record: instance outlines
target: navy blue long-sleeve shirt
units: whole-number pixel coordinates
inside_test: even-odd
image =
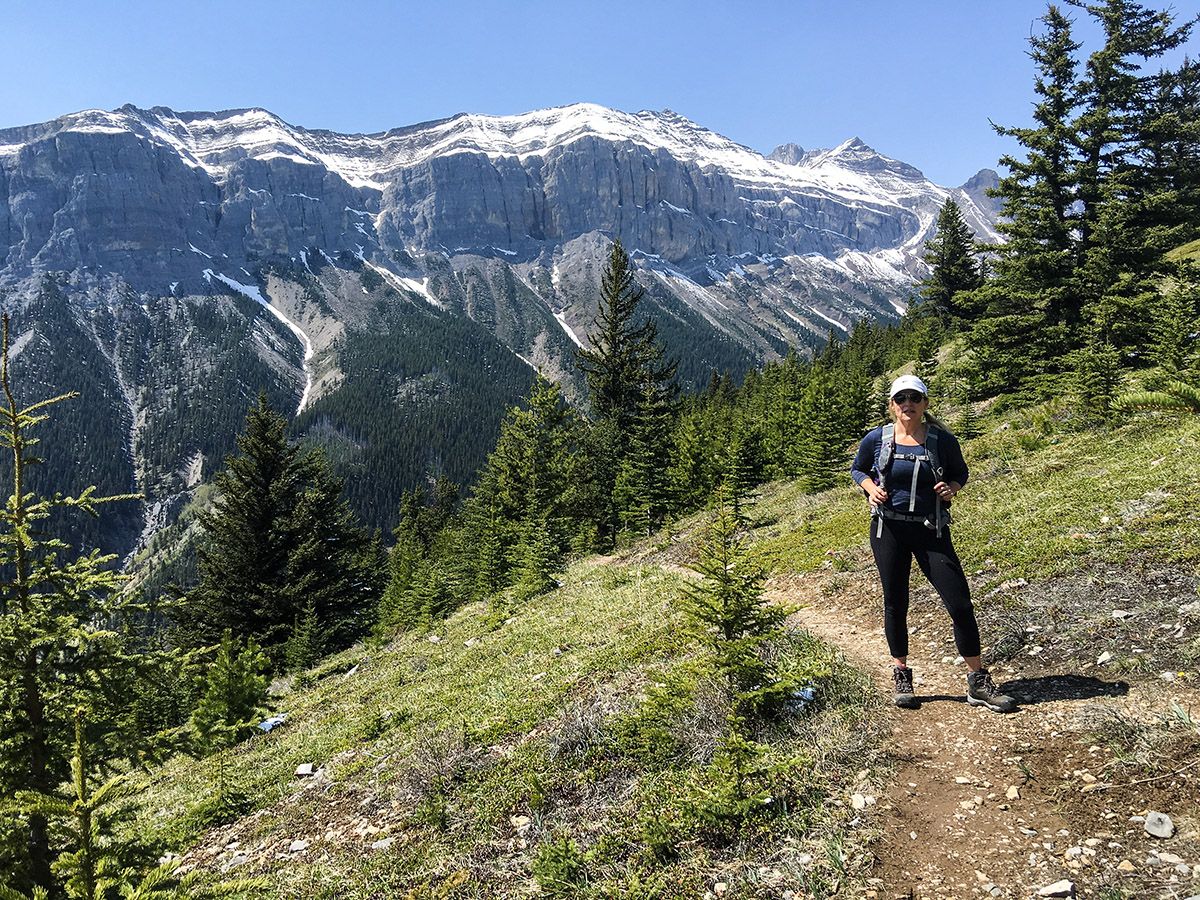
[[[957,439],[947,431],[939,428],[938,457],[943,470],[942,481],[965,485],[970,474]],[[889,496],[886,504],[898,512],[908,513],[914,461],[893,458],[888,475],[886,487]],[[878,484],[880,479],[876,464],[882,442],[883,425],[871,430],[862,440],[851,467],[851,475],[857,485],[869,477]],[[934,513],[936,501],[933,486],[937,482],[928,464],[922,463],[918,478],[914,514],[927,515]],[[924,454],[924,444],[912,447],[897,445],[894,451],[898,454]]]

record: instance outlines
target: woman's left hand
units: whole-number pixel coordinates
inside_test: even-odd
[[[938,482],[933,489],[936,495],[944,501],[949,501],[957,494],[958,487],[952,483]]]

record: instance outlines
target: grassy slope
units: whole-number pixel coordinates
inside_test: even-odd
[[[964,450],[973,474],[956,510],[955,545],[968,571],[992,572],[997,580],[1054,576],[1079,569],[1089,555],[1118,560],[1140,551],[1178,562],[1200,561],[1200,452],[1200,419],[1142,415],[1105,431],[1081,433],[1057,432],[1054,417],[1036,415],[966,443]],[[866,534],[862,500],[851,491],[836,491],[806,497],[792,484],[775,485],[766,504],[782,514],[756,548],[771,571],[812,570],[828,559],[827,551],[841,551],[861,543]]]
[[[850,814],[844,806],[825,808],[826,791],[846,795],[875,742],[865,712],[875,701],[861,678],[808,639],[796,638],[793,655],[813,658],[835,670],[822,679],[824,706],[770,733],[768,758],[789,771],[775,780],[791,805],[786,813],[732,841],[701,841],[682,824],[682,801],[695,794],[724,715],[719,696],[704,694],[684,715],[686,736],[674,753],[657,737],[655,716],[635,725],[645,690],[691,654],[675,604],[684,575],[619,560],[590,560],[569,567],[562,587],[496,626],[481,605],[462,610],[435,633],[406,635],[380,651],[353,651],[325,664],[326,677],[280,701],[288,725],[211,760],[171,762],[146,797],[154,837],[180,847],[200,841],[187,861],[221,868],[244,852],[249,858],[236,872],[272,871],[272,896],[288,897],[432,896],[463,879],[458,896],[524,896],[534,887],[529,868],[540,847],[568,835],[586,855],[586,882],[591,896],[693,896],[716,878],[763,877],[820,894],[866,858],[836,833]],[[196,800],[213,795],[222,776],[253,798],[259,812],[226,829],[200,834]],[[304,761],[325,768],[318,779],[298,780],[292,773]],[[665,859],[651,860],[647,844],[666,845]],[[310,841],[310,850],[288,854],[294,839]]]
[[[437,634],[406,635],[382,650],[353,650],[323,667],[329,675],[279,701],[291,718],[284,728],[243,745],[222,759],[171,762],[147,797],[158,837],[195,849],[188,860],[219,868],[245,853],[243,871],[272,871],[272,897],[450,896],[523,896],[537,892],[529,870],[538,853],[560,835],[569,835],[586,855],[586,896],[693,896],[721,880],[750,889],[756,883],[823,897],[864,865],[863,835],[843,828],[853,814],[843,801],[867,779],[880,738],[865,679],[836,662],[834,675],[823,680],[825,704],[765,738],[773,761],[807,757],[805,765],[788,769],[789,813],[749,829],[730,843],[697,840],[678,820],[704,774],[720,709],[702,696],[672,728],[684,732],[683,750],[665,759],[624,727],[644,705],[645,689],[690,654],[674,601],[685,576],[629,556],[576,563],[565,573],[563,586],[496,626],[481,606],[460,610]],[[968,444],[973,481],[961,503],[955,539],[968,569],[993,580],[1054,576],[1139,554],[1190,566],[1200,557],[1195,538],[1200,496],[1200,421],[1147,416],[1099,434],[1059,433],[1054,415],[1038,414]],[[865,552],[863,502],[846,488],[808,497],[790,482],[764,488],[754,549],[773,572],[837,568]],[[212,794],[223,769],[260,811],[227,828],[203,834],[195,820],[196,800]],[[686,555],[688,522],[671,548],[637,548],[644,557]],[[664,828],[676,855],[653,861],[648,850]],[[320,779],[295,780],[292,770],[303,761],[325,767]],[[795,654],[811,660],[825,657],[826,650],[803,640]],[[288,853],[293,839],[309,841],[308,850]]]

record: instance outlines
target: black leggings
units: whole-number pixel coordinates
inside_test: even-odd
[[[960,655],[967,657],[980,655],[981,647],[979,631],[970,597],[970,590],[960,562],[952,546],[948,527],[944,528],[941,537],[921,523],[884,519],[881,536],[876,536],[879,521],[872,518],[870,543],[880,575],[884,598],[884,626],[889,649],[893,657],[902,658],[908,655],[907,615],[909,604],[909,585],[912,560],[915,556],[921,570],[936,590],[952,619],[955,642]]]

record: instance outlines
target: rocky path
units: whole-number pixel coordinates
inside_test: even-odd
[[[993,670],[997,682],[1023,701],[1021,711],[1002,716],[965,704],[965,670],[952,648],[948,616],[918,591],[910,617],[912,665],[921,706],[918,710],[889,709],[891,770],[877,786],[876,796],[856,797],[881,833],[874,847],[876,863],[864,897],[879,900],[955,900],[978,897],[1191,898],[1200,894],[1200,770],[1151,774],[1142,784],[1128,765],[1115,766],[1102,731],[1176,703],[1200,716],[1200,702],[1192,688],[1145,677],[1130,686],[1112,679],[1040,671],[1036,658]],[[827,579],[811,576],[777,578],[768,586],[774,598],[802,606],[794,622],[843,650],[850,659],[875,677],[882,692],[891,693],[890,668],[876,604],[874,579],[863,572],[840,577],[833,592]],[[1143,817],[1153,809],[1173,816],[1173,837],[1157,839],[1146,832]]]

